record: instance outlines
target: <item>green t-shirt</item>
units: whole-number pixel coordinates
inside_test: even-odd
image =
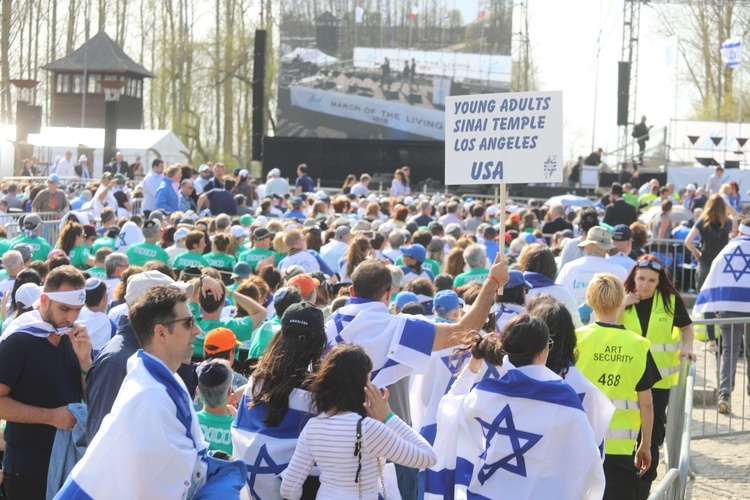
[[[84,270],[88,269],[87,260],[90,256],[90,250],[88,246],[84,245],[80,245],[73,248],[70,252],[69,257],[71,261],[71,265],[79,269]]]
[[[91,277],[96,278],[103,280],[107,279],[106,273],[106,269],[102,267],[93,267],[88,269],[88,272]]]
[[[423,269],[427,269],[432,272],[433,276],[437,276],[440,272],[440,266],[438,262],[432,259],[426,258],[422,265]],[[400,256],[396,259],[395,266],[402,266],[403,264],[402,260],[402,256]]]
[[[211,252],[203,256],[206,261],[210,267],[221,270],[227,270],[232,271],[236,263],[236,259],[232,256],[227,254]]]
[[[235,418],[229,415],[214,415],[203,410],[196,413],[204,438],[209,445],[208,450],[223,451],[231,455],[233,454],[233,448],[231,436],[231,426]]]
[[[128,246],[127,254],[130,265],[139,266],[143,266],[148,262],[154,260],[169,264],[169,257],[166,251],[155,243],[147,242],[143,242]]]
[[[196,319],[196,323],[203,331],[195,338],[193,356],[203,356],[203,348],[206,335],[208,332],[216,328],[223,327],[228,328],[233,331],[239,342],[250,341],[254,327],[251,317],[242,317],[240,318],[229,318],[222,320],[214,320]]]
[[[488,276],[489,270],[485,268],[479,268],[475,269],[471,269],[470,271],[462,273],[458,275],[454,278],[453,287],[455,288],[463,285],[470,282],[477,281],[482,281],[486,280]]]
[[[106,237],[100,237],[95,239],[94,243],[93,243],[91,252],[94,256],[100,248],[110,248],[114,251],[115,249],[116,241],[114,238]]]
[[[271,321],[267,321],[261,325],[257,333],[253,338],[250,344],[248,354],[248,358],[259,358],[263,356],[269,344],[273,337],[281,329],[281,321],[279,317],[274,317]]]
[[[186,269],[184,268],[188,267],[210,267],[202,254],[191,252],[186,252],[179,255],[175,258],[173,267],[178,270]]]
[[[12,244],[11,240],[10,240],[3,238],[4,239],[0,239],[0,255],[4,255],[7,251],[11,249]]]
[[[52,249],[49,243],[45,239],[38,237],[29,237],[24,235],[20,235],[12,240],[12,248],[22,244],[28,245],[32,250],[32,255],[31,260],[33,261],[37,260],[46,261],[47,260],[47,256]]]
[[[254,271],[257,264],[270,256],[274,256],[275,263],[277,266],[280,261],[280,256],[273,251],[265,249],[253,248],[241,253],[238,258],[238,261],[243,261],[249,264]]]

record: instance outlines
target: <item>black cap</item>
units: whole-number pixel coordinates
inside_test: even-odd
[[[203,364],[200,368],[198,379],[199,384],[206,387],[216,387],[221,385],[226,382],[230,375],[229,369],[224,362],[217,360],[212,360]]]
[[[324,318],[322,311],[308,302],[302,302],[291,305],[284,313],[281,320],[281,334],[303,336],[308,337],[317,332],[323,333],[325,331]]]
[[[259,228],[253,231],[253,239],[257,241],[257,240],[261,240],[267,237],[274,238],[275,234],[270,232],[265,228]]]

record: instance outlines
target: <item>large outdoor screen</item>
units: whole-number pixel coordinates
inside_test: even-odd
[[[512,2],[507,0],[466,1],[430,0],[311,1],[282,0],[281,55],[276,136],[395,140],[444,140],[444,105],[446,96],[501,92],[510,90],[511,74]]]

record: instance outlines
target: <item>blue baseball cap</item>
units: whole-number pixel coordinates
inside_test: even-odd
[[[434,308],[437,313],[442,314],[448,313],[456,309],[464,303],[453,290],[442,290],[436,294],[433,302]]]
[[[529,288],[534,288],[529,282],[524,279],[523,273],[517,270],[509,270],[509,280],[505,286],[505,288],[514,288],[519,286],[524,285]]]
[[[60,182],[60,178],[58,174],[51,174],[48,179],[48,182],[53,183],[58,183]]]
[[[301,197],[294,197],[293,199],[292,197],[291,204],[293,206],[301,206],[303,203],[303,201]]]
[[[633,236],[632,232],[628,226],[624,224],[619,224],[613,227],[612,234],[612,241],[622,242],[631,240]]]
[[[420,262],[424,262],[426,255],[426,249],[420,244],[417,243],[409,246],[401,246],[400,248],[401,254],[409,256]]]
[[[396,296],[394,303],[396,307],[400,309],[408,303],[413,302],[419,302],[417,295],[412,292],[405,291],[403,292],[399,292]]]
[[[252,271],[250,265],[246,262],[242,261],[235,264],[231,278],[245,278],[249,277]]]

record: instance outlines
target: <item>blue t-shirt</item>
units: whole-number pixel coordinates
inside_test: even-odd
[[[297,178],[295,184],[296,187],[301,187],[301,192],[303,193],[314,192],[314,184],[312,179],[308,175],[304,175]]]
[[[210,210],[213,215],[223,214],[232,215],[237,215],[237,205],[231,193],[231,192],[221,189],[214,189],[207,193],[210,204]]]
[[[301,211],[294,209],[292,209],[283,215],[283,218],[287,219],[291,219],[291,218],[303,221],[307,218],[306,217]]]

